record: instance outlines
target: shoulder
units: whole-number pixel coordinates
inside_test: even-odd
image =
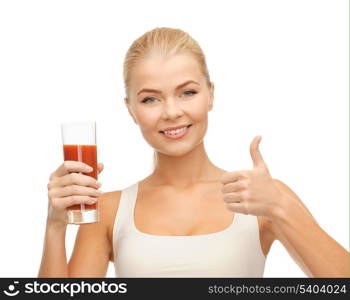
[[[94,230],[107,235],[109,240],[111,231],[114,221],[115,215],[119,206],[121,191],[114,191],[112,192],[108,192],[104,193],[98,197],[99,222],[87,224],[89,226],[80,226],[79,231],[90,231]]]
[[[269,233],[273,235],[274,239],[278,239],[278,231],[274,222],[271,220],[265,217],[259,217],[263,220],[261,222],[265,228]],[[297,197],[297,195],[292,191],[290,187],[280,180],[273,178],[273,182],[277,187],[279,189],[290,196]]]
[[[313,216],[307,207],[297,194],[286,184],[279,180],[275,179],[273,179],[276,185],[280,190],[288,195],[292,201],[289,202],[294,204],[292,205],[297,205],[299,208],[303,210],[309,214],[310,218],[312,218],[313,219],[315,223],[317,223],[316,219]],[[278,229],[275,224],[274,222],[273,225],[273,229],[277,236],[277,238],[280,234],[279,230]]]
[[[99,204],[100,216],[100,221],[106,228],[108,238],[112,243],[112,239],[113,227],[115,218],[119,205],[121,195],[122,191],[120,190],[116,190],[118,191],[113,191],[104,193],[100,196],[98,200]]]
[[[106,192],[104,193],[98,198],[99,208],[101,212],[105,212],[103,216],[109,215],[107,214],[110,213],[110,209],[114,208],[119,205],[120,198],[121,194],[122,191],[118,190],[116,191]]]
[[[258,218],[259,224],[259,229],[262,234],[267,235],[268,235],[271,240],[274,240],[279,239],[279,233],[278,229],[273,221],[263,216],[259,216]],[[290,196],[297,199],[301,202],[299,198],[289,186],[280,180],[276,179],[273,179],[274,184],[281,190]]]

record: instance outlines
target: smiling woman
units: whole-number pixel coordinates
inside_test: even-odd
[[[342,246],[324,232],[297,195],[282,182],[271,177],[268,167],[259,150],[260,136],[254,138],[249,149],[254,166],[252,170],[229,172],[214,165],[205,151],[204,140],[208,125],[208,113],[213,109],[214,95],[214,85],[210,80],[204,54],[196,41],[182,30],[169,28],[157,28],[146,33],[135,41],[127,52],[124,65],[125,104],[130,115],[149,145],[154,149],[156,158],[154,170],[150,175],[120,191],[114,191],[97,196],[98,183],[90,180],[85,175],[72,173],[87,172],[83,165],[76,162],[66,162],[51,175],[49,186],[49,211],[43,256],[39,276],[97,277],[106,275],[108,262],[113,261],[117,277],[263,277],[266,257],[274,240],[279,239],[295,261],[307,275],[316,277],[349,276],[348,264],[349,254]],[[72,256],[67,265],[64,240],[66,224],[64,210],[78,196],[99,197],[101,222],[80,226]],[[104,166],[99,165],[100,173]]]

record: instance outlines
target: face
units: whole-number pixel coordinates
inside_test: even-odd
[[[172,156],[181,156],[192,150],[202,142],[206,132],[208,123],[208,112],[212,109],[213,101],[213,84],[209,87],[205,77],[202,73],[196,60],[191,54],[178,54],[167,58],[155,55],[142,59],[133,67],[129,84],[129,92],[127,106],[130,114],[139,126],[143,136],[149,145],[158,152]],[[181,126],[180,130],[170,129]]]

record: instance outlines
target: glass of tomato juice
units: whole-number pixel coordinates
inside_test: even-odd
[[[82,162],[92,167],[93,171],[89,173],[84,173],[84,174],[92,177],[97,180],[98,173],[97,166],[97,156],[96,133],[96,123],[92,121],[76,121],[72,122],[66,122],[61,124],[64,157],[64,161],[72,160]],[[68,224],[81,224],[98,222],[99,218],[98,201],[94,204],[89,205],[87,204],[79,204],[71,206],[67,208],[68,220]]]

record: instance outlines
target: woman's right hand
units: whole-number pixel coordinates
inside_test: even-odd
[[[97,202],[97,197],[103,193],[97,189],[102,185],[97,180],[90,176],[86,175],[92,171],[91,167],[84,163],[76,161],[64,161],[55,172],[52,173],[47,186],[48,190],[48,214],[47,221],[54,224],[61,225],[67,225],[67,208],[73,205],[82,203],[91,205]],[[99,163],[98,166],[98,173],[102,172],[103,168],[103,164]]]

